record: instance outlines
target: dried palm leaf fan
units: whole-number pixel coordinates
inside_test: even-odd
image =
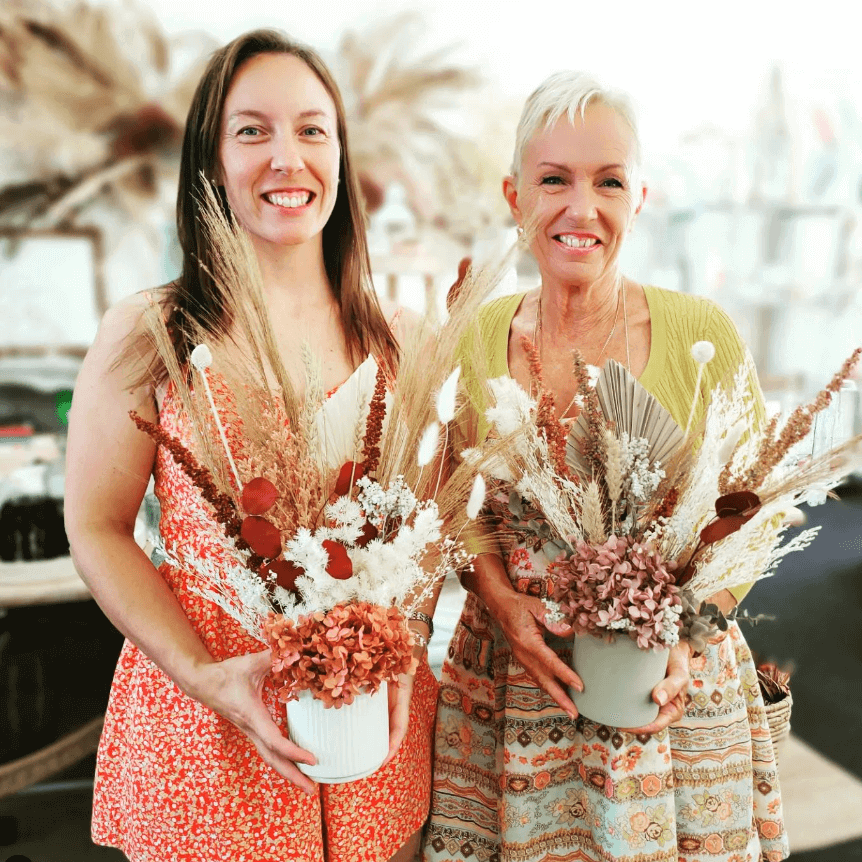
[[[629,439],[646,438],[650,445],[648,454],[649,462],[666,464],[685,438],[684,433],[669,413],[652,394],[648,392],[624,366],[610,358],[603,367],[596,383],[596,392],[605,419],[614,423],[616,435],[627,434]],[[572,426],[567,442],[566,461],[569,468],[588,479],[593,473],[581,450],[580,441],[588,436],[587,419],[582,411]]]
[[[178,82],[170,78],[172,43],[143,6],[106,7],[84,2],[69,4],[54,0],[12,0],[0,6],[0,126],[4,161],[12,167],[10,180],[0,190],[0,223],[22,227],[51,226],[73,223],[79,212],[98,198],[116,201],[133,217],[141,200],[154,196],[160,177],[172,177],[178,164],[178,151],[185,115],[200,68],[189,69]]]

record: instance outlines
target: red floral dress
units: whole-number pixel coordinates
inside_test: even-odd
[[[394,854],[427,817],[430,802],[431,744],[438,685],[426,662],[417,670],[407,735],[395,759],[368,778],[341,785],[319,785],[319,794],[311,798],[288,782],[263,761],[248,738],[227,720],[184,694],[170,678],[127,639],[116,670],[99,749],[95,779],[92,836],[95,843],[118,847],[134,862],[281,862],[286,859],[312,862],[380,862]],[[166,544],[189,544],[201,555],[214,555],[214,537],[189,528],[190,514],[206,503],[169,454],[160,448],[155,459],[155,490],[162,507],[160,529]],[[212,657],[221,660],[259,650],[263,647],[215,605],[192,593],[188,573],[164,564],[159,568]],[[159,415],[159,424],[191,446],[191,429],[178,401],[169,391]],[[269,677],[264,688],[264,699],[275,721],[286,735],[285,710]]]

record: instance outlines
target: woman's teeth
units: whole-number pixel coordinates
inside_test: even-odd
[[[559,235],[558,238],[560,242],[570,247],[586,248],[597,244],[598,240],[595,238],[581,238],[569,235]]]
[[[311,192],[303,192],[305,193],[292,195],[280,194],[270,194],[265,196],[269,202],[282,207],[293,208],[302,206],[308,203],[311,196]]]

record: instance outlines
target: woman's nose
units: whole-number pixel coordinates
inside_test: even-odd
[[[567,194],[567,209],[572,216],[590,220],[596,216],[596,201],[594,191],[592,185],[589,181],[577,181],[572,183],[571,187]]]
[[[271,168],[275,171],[287,173],[294,173],[304,168],[304,162],[298,144],[291,134],[287,136],[276,136],[273,140],[273,145],[271,163]]]

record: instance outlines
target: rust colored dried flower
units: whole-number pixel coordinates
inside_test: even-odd
[[[522,336],[521,343],[528,360],[531,380],[536,388],[538,395],[536,418],[536,425],[539,433],[544,433],[557,474],[564,478],[572,479],[571,471],[566,463],[566,444],[568,433],[556,415],[556,405],[553,393],[545,387],[543,380],[543,372],[538,350],[528,337]]]
[[[365,474],[371,474],[376,470],[380,455],[379,444],[382,433],[382,427],[386,412],[385,396],[386,392],[386,374],[384,366],[380,364],[377,370],[374,392],[370,403],[365,432],[363,451],[363,458]]]
[[[663,517],[668,518],[673,514],[679,497],[679,488],[673,485],[667,492],[661,502],[652,515],[652,519],[656,520]]]
[[[828,407],[834,394],[841,390],[842,385],[849,377],[862,355],[862,348],[857,348],[845,362],[829,383],[810,404],[798,407],[792,413],[776,439],[775,434],[778,420],[777,416],[772,418],[764,433],[753,467],[741,476],[732,478],[725,475],[730,470],[722,471],[719,488],[723,494],[746,490],[756,491],[763,483],[775,466],[781,462],[791,448],[806,437],[812,426],[815,415]]]
[[[365,602],[336,606],[326,613],[320,612],[294,620],[281,616],[274,616],[266,623],[266,633],[271,646],[273,675],[279,687],[278,696],[283,703],[296,699],[300,691],[309,690],[327,706],[338,707],[352,702],[356,695],[363,692],[376,693],[383,681],[396,682],[399,674],[415,672],[417,662],[412,653],[412,638],[403,615],[395,606],[387,608]]]
[[[578,383],[578,393],[583,401],[583,410],[587,423],[588,433],[581,442],[582,453],[592,467],[595,475],[599,476],[604,474],[606,455],[605,430],[608,426],[604,418],[595,389],[590,383],[589,373],[581,355],[576,351],[573,358],[574,370]]]
[[[139,429],[147,434],[157,444],[169,451],[175,461],[201,492],[201,496],[210,503],[215,511],[215,518],[223,527],[227,536],[231,538],[239,550],[250,550],[250,545],[241,537],[242,519],[238,516],[236,506],[231,498],[218,490],[209,471],[198,462],[193,453],[178,440],[158,425],[143,418],[133,409],[129,415]],[[244,564],[251,570],[257,572],[265,559],[253,553]]]

